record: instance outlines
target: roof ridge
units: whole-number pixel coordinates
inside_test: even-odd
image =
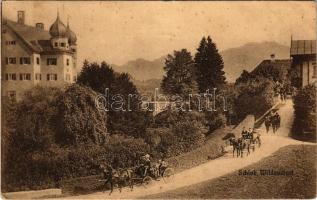
[[[17,22],[10,19],[4,18],[3,17],[3,21],[9,21],[7,22],[14,24],[12,25],[23,26],[29,28],[31,28],[35,30],[41,31],[49,33],[49,31],[44,29],[40,29],[35,26],[34,26],[27,24],[21,24]]]
[[[6,23],[7,27],[9,27],[14,34],[24,43],[25,43],[27,47],[31,49],[31,50],[36,52],[36,49],[33,48],[31,44],[27,41],[18,33],[17,32],[11,25],[7,23],[7,25]]]

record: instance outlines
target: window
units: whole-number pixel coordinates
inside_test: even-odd
[[[57,65],[57,58],[47,58],[47,65]]]
[[[40,73],[36,73],[35,76],[35,80],[41,80],[41,74]]]
[[[64,47],[65,47],[65,43],[61,43],[61,46]]]
[[[23,65],[31,64],[30,57],[21,57],[20,60],[20,64]]]
[[[69,66],[69,59],[66,59],[66,65]]]
[[[16,58],[14,57],[7,57],[6,60],[6,64],[16,64]]]
[[[31,74],[29,73],[24,73],[20,74],[20,80],[31,80]]]
[[[71,80],[70,76],[71,78],[70,74],[66,74],[66,78],[65,76],[66,81],[70,81]]]
[[[47,74],[47,81],[54,81],[52,80],[57,81],[57,74]]]
[[[37,65],[40,65],[40,58],[38,57],[37,56],[36,61]]]
[[[313,77],[317,77],[317,69],[316,62],[314,62],[312,63],[313,67]]]
[[[11,99],[16,99],[16,91],[8,91],[8,97]]]
[[[14,73],[8,73],[4,75],[6,76],[5,79],[8,80],[16,80],[16,74]]]
[[[58,47],[58,43],[56,41],[54,45],[56,46],[54,47]]]
[[[15,45],[16,43],[16,41],[6,41],[6,45]]]
[[[74,83],[75,82],[77,81],[77,77],[75,75],[73,78]]]

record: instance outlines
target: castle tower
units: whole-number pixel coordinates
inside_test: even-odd
[[[59,13],[57,13],[57,18],[53,24],[51,26],[49,30],[49,32],[51,36],[51,44],[54,49],[59,50],[68,50],[70,49],[67,34],[67,28],[60,19],[59,17]]]

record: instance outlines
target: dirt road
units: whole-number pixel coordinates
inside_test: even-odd
[[[260,127],[260,131],[262,140],[262,146],[249,155],[242,158],[233,158],[231,152],[220,158],[216,159],[174,175],[166,183],[162,180],[158,182],[155,181],[150,185],[146,187],[141,186],[134,188],[134,192],[124,188],[121,194],[117,189],[110,197],[107,190],[105,193],[100,192],[92,194],[70,197],[68,198],[85,199],[89,199],[112,198],[116,199],[121,198],[127,198],[131,199],[153,194],[164,192],[186,186],[213,179],[247,166],[248,165],[255,163],[268,156],[282,147],[292,144],[315,144],[311,143],[307,143],[295,140],[288,137],[293,120],[293,106],[291,100],[288,100],[282,108],[278,111],[281,116],[281,126],[277,133],[273,134],[272,131],[266,134],[265,127]]]

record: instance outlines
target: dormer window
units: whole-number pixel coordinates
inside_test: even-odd
[[[58,43],[56,41],[54,45],[56,47],[58,47]]]
[[[61,45],[61,47],[65,47],[66,46],[65,43],[62,42]]]

